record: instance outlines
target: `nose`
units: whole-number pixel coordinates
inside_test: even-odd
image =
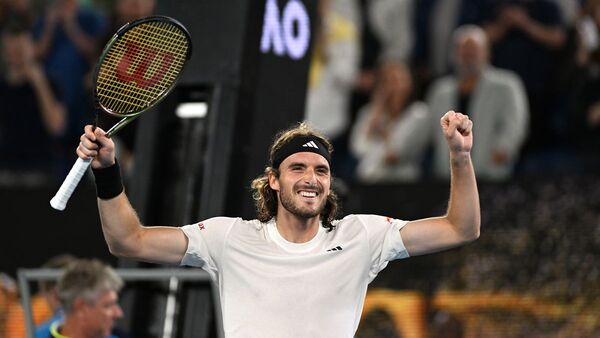
[[[114,318],[118,319],[123,318],[124,314],[122,309],[118,304],[116,305],[115,305],[113,313]]]
[[[316,182],[316,174],[314,169],[312,168],[308,168],[305,173],[304,178],[305,182],[308,183],[312,183]]]

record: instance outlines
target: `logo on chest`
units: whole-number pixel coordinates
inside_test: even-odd
[[[326,250],[326,252],[338,251],[342,251],[344,249],[340,246],[336,246],[336,247]]]

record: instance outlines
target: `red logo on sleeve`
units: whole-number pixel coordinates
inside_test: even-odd
[[[389,217],[386,217],[386,222],[390,224],[392,224],[393,223],[393,219]]]
[[[204,230],[205,228],[205,227],[203,223],[198,223],[198,226],[200,230]]]

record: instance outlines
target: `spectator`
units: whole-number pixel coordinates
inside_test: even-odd
[[[572,117],[571,126],[575,142],[587,157],[585,167],[593,172],[600,164],[597,158],[597,151],[600,146],[600,0],[589,0],[584,4],[582,15],[577,24],[578,28],[578,46],[576,56],[579,83],[575,87],[573,91]]]
[[[24,23],[27,28],[31,28],[33,24],[34,12],[31,6],[31,0],[4,0],[0,2],[0,21],[4,27],[4,25],[10,26],[14,21],[18,21]]]
[[[17,302],[18,296],[18,290],[16,281],[12,277],[5,273],[0,272],[0,333],[5,332],[6,318],[8,314],[11,305]],[[4,337],[7,335],[0,335],[0,336]]]
[[[307,93],[305,120],[332,140],[336,149],[334,162],[341,167],[333,169],[341,176],[345,176],[343,166],[347,163],[344,158],[347,154],[347,132],[350,124],[349,103],[353,83],[358,71],[360,53],[359,46],[359,39],[355,15],[357,11],[355,0],[320,0],[319,5],[319,20],[309,77],[309,87]]]
[[[566,27],[571,27],[575,25],[581,11],[581,4],[586,0],[555,0],[563,17],[564,22]]]
[[[553,119],[551,115],[555,113],[556,95],[555,91],[558,72],[556,65],[559,50],[566,43],[566,34],[560,9],[556,2],[548,0],[501,0],[491,18],[484,25],[492,46],[492,64],[500,68],[511,70],[517,73],[521,78],[526,88],[530,106],[531,118],[531,127],[528,148],[537,150],[549,145],[551,140],[554,140],[550,123]]]
[[[10,176],[13,182],[15,176],[22,180],[45,181],[61,176],[64,164],[64,155],[61,138],[64,134],[66,129],[66,111],[52,82],[46,76],[41,66],[34,59],[34,45],[31,35],[24,26],[16,24],[6,28],[2,34],[2,41],[4,61],[6,68],[6,73],[0,80],[0,100],[2,107],[0,114],[0,158],[2,158],[0,169]]]
[[[62,313],[56,287],[56,282],[49,281],[39,283],[39,292],[33,296],[31,301],[32,309],[32,314],[34,322],[38,327],[38,332],[45,327],[47,331],[51,322],[61,317]],[[26,336],[26,332],[24,312],[20,302],[17,300],[9,305],[3,337],[21,338]],[[42,265],[42,268],[51,269],[63,269],[75,261],[75,257],[66,254],[53,257]]]
[[[69,135],[74,141],[79,139],[77,135],[84,124],[90,123],[92,112],[89,92],[91,84],[88,74],[98,55],[100,39],[104,36],[106,27],[103,17],[91,9],[79,7],[77,0],[57,0],[49,4],[43,17],[37,21],[34,27],[34,33],[37,41],[36,54],[43,62],[49,78],[57,83],[63,94],[69,116],[68,121]]]
[[[34,12],[31,5],[30,0],[0,0],[0,31],[9,28],[14,25],[20,25],[29,30],[30,30],[33,24]],[[0,63],[0,73],[2,74],[6,72],[5,64]],[[0,48],[0,54],[1,52],[1,46]]]
[[[414,10],[414,0],[375,0],[369,2],[368,12],[369,16],[369,20],[377,37],[381,43],[382,47],[380,58],[381,61],[392,60],[397,62],[408,63],[412,51],[413,39],[412,21]]]
[[[153,14],[155,8],[156,2],[155,0],[117,0],[115,4],[111,27],[108,33],[112,34],[117,31],[120,27],[127,23],[143,17],[145,17]]]
[[[116,321],[124,315],[118,303],[118,293],[123,286],[123,282],[113,269],[97,260],[79,260],[68,267],[58,283],[58,295],[64,310],[64,319],[55,321],[51,324],[49,329],[43,337],[48,338],[64,337],[81,338],[95,337],[100,338],[109,336]],[[41,333],[38,337],[42,337]]]
[[[57,283],[53,281],[40,282],[40,291],[47,302],[53,314],[51,318],[39,325],[36,329],[36,337],[44,337],[44,335],[49,329],[51,324],[56,321],[62,319],[64,315],[58,293]],[[54,269],[64,269],[77,260],[74,256],[68,254],[65,254],[54,257],[42,266],[43,268]]]
[[[446,75],[451,72],[451,60],[450,56],[452,32],[459,26],[467,24],[480,24],[489,14],[492,0],[419,0],[415,2],[414,25],[414,50],[412,56],[412,60],[415,70],[416,89],[420,98],[424,96],[430,83],[438,77]]]
[[[489,47],[485,32],[477,26],[467,25],[458,28],[454,34],[455,74],[436,80],[428,94],[427,102],[432,113],[432,124],[437,124],[443,112],[449,109],[455,109],[469,116],[475,123],[474,135],[479,135],[478,144],[473,150],[473,164],[479,178],[490,180],[503,180],[510,177],[522,144],[526,136],[529,117],[526,94],[521,82],[516,74],[509,71],[497,69],[489,65]],[[433,167],[435,176],[445,179],[449,178],[447,149],[443,139],[435,135]]]
[[[427,140],[428,130],[428,113],[426,105],[422,102],[416,102],[412,101],[413,85],[411,74],[405,65],[394,62],[388,62],[380,68],[379,80],[372,97],[372,101],[360,110],[357,121],[352,130],[350,142],[352,152],[359,162],[357,169],[357,176],[360,181],[367,183],[383,182],[414,181],[420,177],[421,172],[420,167]]]

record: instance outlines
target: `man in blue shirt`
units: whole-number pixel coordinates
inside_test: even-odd
[[[115,321],[123,317],[123,312],[118,303],[118,293],[123,286],[123,282],[113,269],[97,260],[86,260],[82,259],[70,264],[58,284],[58,296],[63,307],[64,314],[56,314],[56,320],[36,331],[36,338],[102,338],[106,337],[115,338],[111,333]]]

